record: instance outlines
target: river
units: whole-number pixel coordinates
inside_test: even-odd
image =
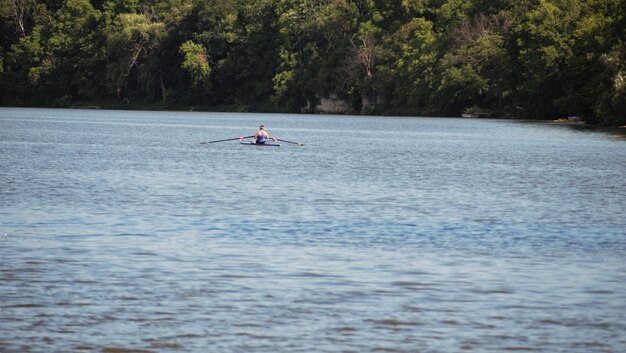
[[[0,108],[0,352],[443,352],[626,352],[626,140],[620,136],[540,123],[499,120],[347,116]],[[235,140],[204,145],[200,142],[253,135],[259,124],[264,124],[270,135],[304,145],[281,143],[280,147],[245,146]]]

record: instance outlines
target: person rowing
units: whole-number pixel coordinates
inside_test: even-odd
[[[268,133],[264,130],[264,125],[260,125],[258,130],[255,135],[248,136],[244,136],[237,138],[231,138],[209,141],[200,142],[203,144],[208,144],[222,142],[227,141],[231,141],[239,139],[241,144],[246,145],[251,145],[274,146],[281,146],[277,143],[266,143],[270,138]],[[301,143],[289,141],[272,137],[271,140],[275,142],[280,141],[300,146],[304,145]],[[253,138],[252,142],[244,142],[244,139],[248,138]]]
[[[268,133],[264,130],[264,125],[260,125],[259,130],[255,135],[253,144],[254,143],[257,144],[265,144],[269,137]],[[274,141],[277,139],[273,139]]]

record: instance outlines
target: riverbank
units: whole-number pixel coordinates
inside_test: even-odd
[[[569,119],[561,118],[544,122],[548,125],[562,126],[577,130],[583,131],[594,132],[599,132],[606,133],[624,138],[626,138],[626,125],[622,126],[602,126],[590,125],[579,119]],[[538,122],[536,121],[530,120],[530,122]]]
[[[261,105],[253,107],[235,104],[214,106],[194,105],[173,104],[169,102],[140,103],[97,100],[99,101],[78,101],[56,106],[27,106],[1,107],[2,108],[38,108],[69,109],[108,110],[155,111],[178,111],[182,112],[189,111],[199,112],[242,113],[289,114],[294,114],[287,111],[278,109],[267,105]],[[602,126],[587,124],[580,118],[559,118],[551,120],[533,119],[522,119],[507,117],[501,117],[502,120],[512,120],[532,122],[536,123],[540,122],[550,125],[566,126],[578,129],[590,131],[606,132],[626,137],[626,125],[616,126]],[[475,119],[494,119],[490,118],[463,114],[459,117],[430,115],[427,117],[448,118]],[[306,113],[299,113],[295,115],[335,115],[340,116],[348,114],[343,113],[320,111]],[[387,114],[382,111],[377,114],[367,114],[373,116],[388,117],[397,116],[412,116],[408,113],[402,114]]]

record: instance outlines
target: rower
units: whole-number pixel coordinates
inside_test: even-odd
[[[269,135],[268,134],[264,129],[264,125],[260,125],[259,130],[255,135],[255,139],[254,143],[257,144],[265,144],[266,140],[269,139]]]

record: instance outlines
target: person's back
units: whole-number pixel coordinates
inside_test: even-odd
[[[262,125],[259,127],[259,131],[255,134],[255,143],[258,144],[265,144],[266,140],[269,139],[269,135],[268,134],[264,129],[264,125]]]

